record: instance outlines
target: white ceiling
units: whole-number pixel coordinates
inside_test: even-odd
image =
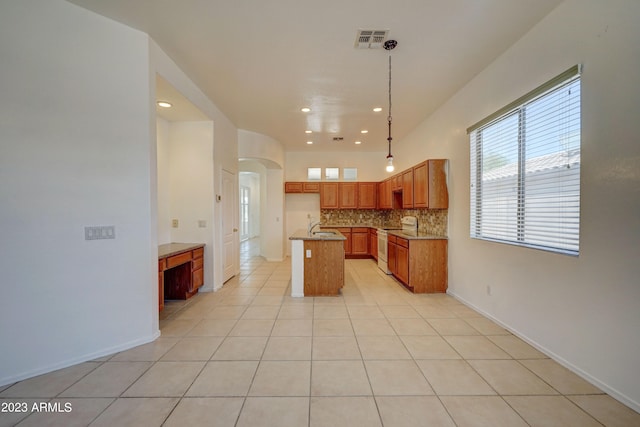
[[[403,137],[559,4],[561,0],[402,0],[384,2],[380,0],[237,0],[233,1],[211,0],[67,0],[73,3],[148,33],[158,44],[239,128],[265,134],[281,142],[287,151],[386,151],[387,144],[388,84],[388,52],[383,49],[371,50],[355,49],[357,29],[389,29],[389,38],[399,41],[392,53],[392,89],[393,143],[401,143]],[[306,114],[299,110],[306,105],[313,111]],[[379,114],[371,111],[376,105],[384,108]],[[344,137],[344,142],[332,142],[335,136]],[[314,131],[310,137],[304,133],[307,129]],[[369,131],[365,136],[360,133],[363,128]]]

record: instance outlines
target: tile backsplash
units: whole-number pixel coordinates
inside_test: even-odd
[[[443,236],[448,236],[448,209],[405,209],[383,210],[341,209],[321,209],[320,216],[322,224],[337,226],[349,226],[366,225],[378,227],[385,226],[399,226],[401,217],[406,216],[414,216],[418,218],[418,231]]]

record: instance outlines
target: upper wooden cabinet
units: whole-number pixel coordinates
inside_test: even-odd
[[[389,178],[379,183],[378,188],[378,197],[379,201],[378,206],[381,209],[392,209],[392,192],[391,185],[392,187],[391,178]]]
[[[320,182],[285,182],[285,193],[320,193]]]
[[[333,182],[331,183],[320,183],[320,209],[339,209],[338,188],[338,182]]]
[[[378,191],[378,183],[374,182],[350,182],[328,183],[324,182],[320,184],[320,209],[374,209],[378,207],[377,203]]]
[[[414,182],[413,169],[409,169],[409,170],[402,172],[402,207],[405,209],[409,209],[414,207]]]
[[[340,182],[338,185],[338,192],[339,208],[348,209],[354,209],[358,208],[358,182]]]
[[[442,159],[436,160],[428,160],[413,167],[414,191],[414,207],[419,208],[443,209],[448,208],[448,192],[446,180],[446,160]]]
[[[429,208],[438,209],[443,209],[448,208],[447,168],[447,160],[443,159],[436,160],[428,160],[429,168]]]
[[[359,182],[357,191],[358,195],[358,205],[357,203],[359,209],[375,209],[377,206],[377,193],[378,183],[374,182]]]

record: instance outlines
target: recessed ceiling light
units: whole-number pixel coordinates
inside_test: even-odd
[[[171,108],[172,106],[172,104],[166,101],[157,101],[157,105],[160,107],[165,108]]]
[[[306,142],[308,145],[312,145],[313,143],[313,141],[308,141]]]
[[[382,107],[376,107],[372,109],[374,110],[372,111],[376,112],[380,112],[382,111]]]
[[[364,134],[368,133],[368,130],[361,130],[361,133]]]
[[[301,111],[306,113],[311,111],[312,110],[308,107],[304,107],[300,109],[302,110]]]
[[[313,132],[310,130],[305,130],[306,135],[307,134],[311,134]]]
[[[355,141],[356,146],[357,145],[361,144],[361,141]]]

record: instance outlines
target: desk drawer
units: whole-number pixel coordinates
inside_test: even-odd
[[[203,258],[195,258],[194,257],[192,266],[193,270],[201,269],[203,266]]]
[[[193,252],[193,258],[203,258],[204,248],[198,248],[200,249],[195,249]]]
[[[172,268],[174,267],[191,261],[192,257],[190,252],[186,252],[184,253],[172,256],[167,259],[167,268]]]
[[[194,271],[193,270],[192,281],[192,290],[194,290],[198,288],[203,285],[203,277],[204,277],[202,268],[199,269]]]

